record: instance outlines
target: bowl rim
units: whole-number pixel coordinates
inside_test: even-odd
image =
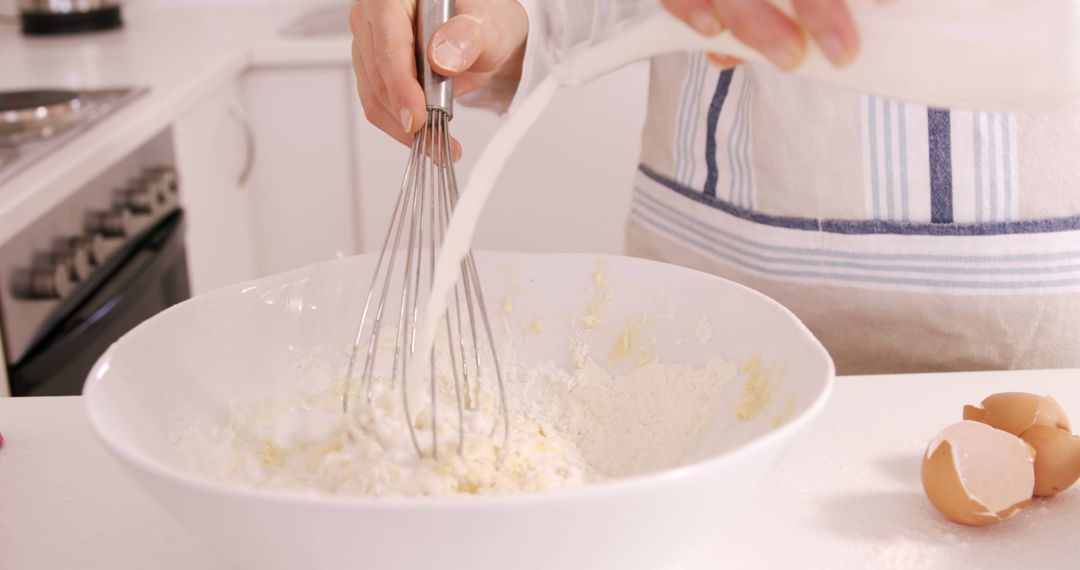
[[[95,364],[88,375],[83,392],[83,408],[90,426],[96,437],[120,462],[158,479],[214,495],[257,500],[303,507],[342,509],[362,508],[380,510],[419,509],[423,510],[503,508],[509,506],[544,506],[586,500],[598,500],[615,495],[648,491],[684,480],[704,477],[746,457],[751,457],[770,447],[781,446],[792,440],[822,413],[834,390],[836,374],[834,361],[819,339],[789,309],[765,294],[734,281],[692,268],[629,256],[585,253],[476,251],[488,255],[530,257],[568,256],[628,260],[634,263],[672,267],[722,282],[769,305],[792,323],[800,334],[824,360],[825,370],[824,386],[805,409],[782,424],[732,449],[670,469],[535,492],[473,495],[461,494],[433,496],[388,496],[342,495],[287,489],[263,489],[217,480],[172,467],[133,446],[122,444],[111,438],[108,425],[95,404],[99,390],[115,352],[123,345],[127,336],[143,326],[181,308],[190,300],[173,306],[148,319],[111,345]],[[196,296],[191,299],[234,293],[269,280],[308,273],[316,267],[355,261],[359,258],[374,257],[377,253],[367,253],[324,261],[269,276],[227,286]]]

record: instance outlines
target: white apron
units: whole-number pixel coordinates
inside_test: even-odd
[[[629,254],[692,267],[743,283],[776,299],[797,314],[830,350],[842,374],[1080,366],[1080,109],[1040,114],[933,109],[814,83],[756,64],[721,72],[701,54],[679,54],[652,60],[648,113],[627,233]],[[579,7],[571,26],[551,22],[544,0],[524,2],[532,21],[519,100],[544,72],[544,52],[566,53],[595,42],[619,25],[617,12],[628,5],[609,0],[554,5]],[[585,22],[591,13],[606,21]]]

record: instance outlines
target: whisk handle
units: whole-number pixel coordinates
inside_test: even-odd
[[[455,0],[417,0],[416,35],[417,68],[420,80],[425,92],[427,107],[440,109],[453,116],[453,79],[445,77],[432,70],[427,52],[431,37],[434,31],[453,16],[455,11]]]

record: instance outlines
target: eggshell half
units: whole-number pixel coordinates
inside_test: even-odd
[[[992,394],[981,402],[982,407],[968,405],[964,407],[963,416],[965,420],[977,421],[1018,436],[1033,425],[1045,425],[1070,430],[1068,417],[1060,405],[1052,397],[1020,392]]]
[[[1053,496],[1067,489],[1080,478],[1080,438],[1067,431],[1053,427],[1036,425],[1031,427],[1021,435],[1022,439],[1035,449],[1036,453],[1034,466],[1035,478],[1034,495],[1041,497]]]
[[[952,521],[971,526],[985,526],[995,524],[1007,519],[1030,503],[1034,486],[1034,452],[1022,439],[979,422],[965,421],[948,426],[931,441],[924,456],[922,467],[922,480],[925,493],[935,508]]]

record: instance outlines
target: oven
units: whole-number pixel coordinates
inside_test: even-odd
[[[27,349],[12,354],[18,358],[9,358],[7,371],[12,396],[80,395],[86,377],[92,366],[110,345],[138,324],[168,307],[189,298],[190,294],[184,243],[184,222],[182,210],[176,209],[112,254],[101,268],[59,303],[48,320],[36,331],[11,329],[13,333],[26,332],[32,340]],[[20,302],[42,302],[32,296]],[[19,334],[4,335],[16,338],[27,337]]]
[[[12,396],[79,395],[91,367],[112,343],[143,321],[190,296],[186,254],[184,245],[185,219],[180,202],[181,182],[173,165],[172,137],[165,131],[75,190],[43,215],[0,244],[0,328],[6,372]],[[24,163],[53,137],[45,137],[14,148]],[[63,148],[54,141],[48,152],[63,153]]]

